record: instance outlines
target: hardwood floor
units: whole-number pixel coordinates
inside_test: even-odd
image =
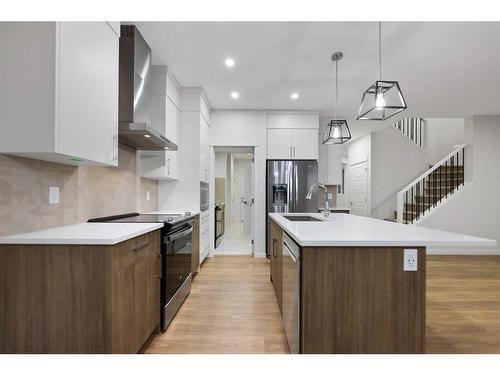
[[[500,256],[429,256],[427,264],[427,310],[426,353],[500,353]]]
[[[269,277],[269,261],[265,259],[258,259],[248,256],[220,256],[213,258],[207,258],[192,285],[191,292],[166,332],[154,338],[146,353],[287,353],[288,349],[282,326],[281,318],[273,287]]]
[[[281,318],[273,288],[269,278],[269,260],[249,257],[231,257],[222,256],[208,259],[193,283],[191,293],[166,332],[154,338],[146,353],[287,353],[288,349],[282,328]],[[428,256],[427,261],[427,310],[426,353],[500,353],[500,256]]]

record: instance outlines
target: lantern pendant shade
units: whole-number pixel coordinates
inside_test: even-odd
[[[328,123],[322,142],[327,145],[334,144],[342,144],[346,142],[351,139],[351,134],[346,120],[339,120],[333,119]]]
[[[345,143],[351,139],[351,134],[346,120],[338,119],[337,116],[338,83],[338,64],[339,60],[341,60],[343,56],[343,52],[336,52],[331,56],[331,60],[335,62],[335,86],[332,116],[333,118],[327,125],[324,135],[322,139],[322,143],[328,145],[337,144],[341,144]]]
[[[378,80],[367,89],[363,94],[357,119],[360,120],[385,120],[393,116],[407,108],[407,106],[400,88],[397,81],[386,81]]]

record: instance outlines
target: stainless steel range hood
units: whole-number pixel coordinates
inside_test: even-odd
[[[151,125],[151,50],[138,30],[134,25],[122,25],[121,30],[119,58],[119,142],[139,150],[177,150],[177,145],[172,142]]]

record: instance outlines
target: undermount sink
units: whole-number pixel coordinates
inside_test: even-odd
[[[302,222],[313,221],[322,221],[322,220],[311,216],[301,215],[283,215],[283,217],[290,221],[298,221]]]

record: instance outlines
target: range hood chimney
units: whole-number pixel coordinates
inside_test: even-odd
[[[156,129],[151,126],[151,50],[137,28],[133,25],[122,25],[119,49],[119,142],[123,144],[139,150],[177,150],[177,145],[169,140]]]

